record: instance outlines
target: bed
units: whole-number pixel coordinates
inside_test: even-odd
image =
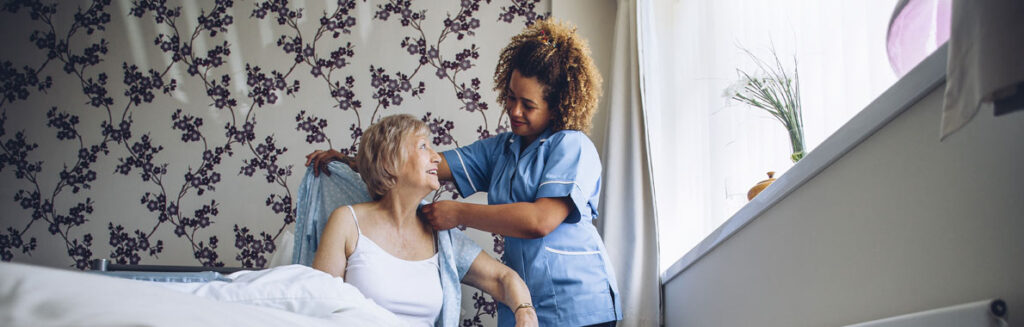
[[[288,287],[281,287],[275,290],[265,287],[273,282],[254,277],[247,281],[198,283],[164,283],[141,281],[83,272],[14,263],[0,263],[0,321],[1,326],[291,326],[401,326],[397,317],[367,299],[353,287],[325,274],[319,277],[295,279]],[[205,287],[213,289],[216,283],[244,285],[249,292],[244,294],[230,293],[234,290],[222,290],[198,294],[190,293],[187,289]],[[293,266],[309,269],[300,273],[301,268],[286,274],[280,274],[274,278],[308,277],[318,272],[303,266]],[[274,268],[276,272],[289,272],[287,267]]]
[[[113,264],[103,259],[93,261],[91,270],[83,272],[12,263],[0,263],[0,326],[214,326],[281,326],[288,325],[311,326],[399,326],[404,325],[396,316],[364,297],[358,290],[341,279],[310,268],[326,217],[337,206],[369,201],[369,196],[359,176],[346,166],[336,162],[330,164],[332,178],[313,178],[311,171],[307,172],[299,191],[296,229],[293,246],[284,246],[277,251],[285,256],[271,260],[293,264],[262,270],[243,270],[236,268],[128,265]]]

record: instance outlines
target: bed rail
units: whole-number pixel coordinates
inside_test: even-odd
[[[235,267],[215,267],[193,266],[156,265],[143,265],[121,264],[112,263],[109,259],[95,259],[90,262],[90,270],[107,272],[120,271],[151,272],[202,272],[211,271],[223,274],[229,274],[243,270],[258,270],[258,269]]]

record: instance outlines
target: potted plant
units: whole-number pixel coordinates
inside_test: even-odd
[[[737,68],[740,80],[727,89],[725,95],[730,98],[767,112],[779,121],[788,131],[792,148],[791,158],[794,163],[800,160],[804,155],[804,136],[798,73],[795,56],[792,76],[788,73],[781,63],[773,47],[770,52],[774,60],[771,64],[757,57],[747,49],[742,49],[757,66],[758,70],[753,75]]]

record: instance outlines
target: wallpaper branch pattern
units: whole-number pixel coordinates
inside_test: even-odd
[[[331,8],[315,14],[286,0],[201,2],[190,8],[163,0],[136,0],[118,10],[109,0],[80,1],[77,5],[55,1],[6,0],[0,14],[25,23],[8,32],[20,38],[17,56],[6,51],[0,61],[0,176],[5,194],[13,194],[13,202],[6,202],[0,221],[0,260],[9,261],[31,257],[42,244],[61,243],[69,261],[47,257],[47,264],[85,269],[92,258],[107,257],[121,264],[160,260],[166,249],[187,247],[196,263],[208,266],[266,267],[283,233],[294,225],[294,161],[312,149],[330,147],[352,156],[365,127],[383,116],[399,112],[417,113],[430,128],[434,146],[444,150],[509,130],[502,112],[490,109],[492,64],[480,65],[483,50],[497,52],[518,29],[550,14],[537,12],[548,4],[539,0],[467,0],[443,2],[340,0],[323,6]],[[274,26],[272,46],[291,61],[247,61],[230,35],[266,23]],[[263,193],[263,212],[257,220],[246,220],[236,211],[240,200],[231,190],[250,187]],[[496,312],[496,301],[476,290],[462,326],[479,326]],[[126,44],[119,22],[154,25],[154,38],[144,44]],[[162,54],[165,64],[151,67],[122,54],[129,47]],[[403,35],[385,40],[360,40],[352,34],[368,28],[396,28]],[[376,54],[363,50],[379,42],[390,54],[389,60],[374,61]],[[101,209],[132,217],[130,223],[93,215]],[[432,198],[457,197],[454,185],[446,182]],[[435,98],[446,98],[458,105],[442,108],[423,100],[428,93]],[[282,110],[292,112],[295,121],[258,119]],[[492,252],[502,254],[504,239],[491,233]],[[231,234],[219,233],[210,227],[218,223],[232,225]],[[111,189],[109,181],[133,184],[132,189]],[[233,250],[219,246],[223,237],[234,237]],[[331,105],[326,110],[303,100],[310,98]],[[220,256],[224,251],[234,252],[234,262]],[[113,202],[107,193],[126,200]]]
[[[16,132],[14,137],[3,139],[0,157],[0,169],[13,165],[16,178],[27,180],[27,188],[18,190],[13,199],[24,209],[32,211],[31,218],[20,230],[14,226],[7,227],[8,234],[0,237],[0,253],[5,261],[13,260],[13,249],[27,255],[36,248],[37,240],[33,236],[26,242],[22,236],[38,222],[47,224],[47,231],[62,240],[69,256],[75,261],[76,267],[82,269],[91,257],[92,235],[87,233],[79,238],[71,236],[71,230],[85,223],[87,214],[92,213],[94,203],[90,198],[80,199],[68,209],[67,214],[58,213],[54,206],[61,193],[68,189],[74,194],[91,187],[90,183],[96,179],[96,173],[91,167],[100,153],[110,154],[106,144],[113,139],[107,131],[110,125],[104,125],[103,139],[97,144],[88,146],[76,129],[79,120],[77,116],[58,111],[56,106],[47,111],[48,127],[57,129],[57,139],[63,141],[78,141],[79,149],[77,159],[69,170],[66,164],[59,174],[60,180],[51,192],[39,184],[39,175],[42,171],[43,161],[29,162],[28,155],[38,148],[38,144],[29,142],[22,131]],[[80,9],[64,38],[58,40],[52,18],[57,6],[27,1],[12,1],[4,4],[4,10],[15,14],[23,7],[30,7],[32,20],[42,21],[49,29],[34,31],[29,38],[40,50],[47,50],[47,57],[34,69],[26,64],[19,73],[10,61],[3,61],[3,97],[0,101],[3,111],[0,115],[0,137],[7,137],[7,109],[10,103],[29,98],[32,87],[43,93],[52,87],[52,77],[46,76],[41,82],[38,75],[49,64],[54,61],[62,62],[64,72],[79,77],[85,96],[94,96],[93,106],[109,105],[113,103],[98,84],[106,82],[106,74],[97,76],[97,81],[85,77],[87,68],[100,62],[100,54],[107,52],[107,43],[102,40],[82,49],[80,54],[72,53],[68,43],[77,32],[90,34],[103,29],[111,16],[102,13],[104,3],[95,3],[84,12]]]

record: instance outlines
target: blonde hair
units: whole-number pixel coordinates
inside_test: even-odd
[[[589,132],[593,115],[596,111],[598,100],[601,94],[601,76],[589,55],[590,51],[586,41],[576,33],[575,27],[555,22],[552,18],[537,21],[518,35],[514,36],[509,44],[502,50],[495,74],[495,89],[498,93],[498,101],[504,109],[507,105],[510,79],[513,71],[517,70],[525,77],[536,77],[544,86],[544,99],[555,118],[551,128],[555,131],[564,130],[575,130]]]
[[[427,125],[423,122],[408,114],[399,114],[385,117],[366,129],[360,141],[356,158],[359,172],[369,191],[374,200],[378,200],[395,186],[397,182],[397,175],[405,161],[407,156],[406,141],[410,135],[426,136],[429,132]]]

